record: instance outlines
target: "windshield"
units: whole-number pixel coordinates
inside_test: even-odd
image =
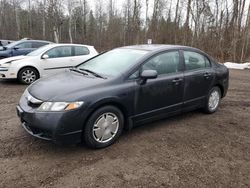
[[[96,73],[109,76],[116,76],[120,75],[127,70],[136,63],[136,61],[147,53],[147,51],[130,49],[116,49],[105,53],[78,66],[77,68],[82,69],[87,69]]]
[[[45,52],[48,48],[48,45],[46,45],[44,46],[39,48],[26,55],[27,56],[36,56],[40,55]]]

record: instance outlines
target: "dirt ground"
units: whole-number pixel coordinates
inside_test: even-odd
[[[34,138],[26,133],[21,126],[16,115],[15,107],[25,87],[13,81],[0,81],[0,187],[6,188],[23,187],[137,187],[243,187],[250,187],[250,71],[242,71],[230,70],[230,88],[227,96],[222,102],[218,112],[212,115],[207,115],[197,111],[177,116],[133,129],[131,133],[124,133],[117,143],[108,148],[100,150],[91,150],[81,146],[60,146]]]

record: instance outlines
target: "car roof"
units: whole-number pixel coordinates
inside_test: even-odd
[[[78,46],[89,47],[93,47],[93,46],[81,44],[77,44],[65,43],[52,43],[48,45],[51,47],[65,46]]]
[[[190,49],[200,51],[202,50],[200,50],[192,47],[179,45],[174,45],[158,44],[144,44],[140,45],[135,45],[122,47],[120,48],[133,49],[137,50],[154,51],[162,50],[179,49]]]
[[[16,42],[25,42],[23,41],[27,42],[25,41],[30,42],[42,42],[47,43],[51,43],[53,42],[42,40],[33,40],[27,39],[23,39]]]

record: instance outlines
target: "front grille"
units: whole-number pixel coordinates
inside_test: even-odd
[[[30,125],[23,121],[23,123],[22,123],[27,132],[28,132],[32,135],[39,138],[47,140],[51,140],[52,138],[52,133],[49,131],[38,128]]]

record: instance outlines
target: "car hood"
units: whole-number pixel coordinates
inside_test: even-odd
[[[23,59],[29,57],[27,56],[15,56],[13,57],[7,58],[0,60],[0,66],[2,64],[11,62]]]
[[[105,79],[89,76],[83,75],[80,73],[74,72],[69,70],[62,73],[52,76],[45,78],[40,79],[31,85],[28,89],[29,93],[34,97],[40,100],[45,101],[52,101],[52,102],[56,101],[60,102],[61,101],[71,102],[83,97],[89,90],[102,86],[109,81],[107,80],[109,79]]]
[[[0,54],[2,53],[6,53],[5,52],[10,50],[10,48],[5,47],[7,46],[2,46],[5,48],[1,50],[0,49]]]

